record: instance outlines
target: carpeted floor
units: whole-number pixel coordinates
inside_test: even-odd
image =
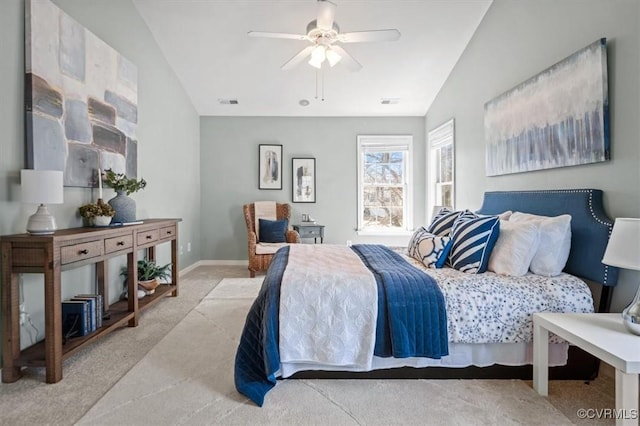
[[[380,424],[613,424],[612,420],[603,421],[581,420],[576,417],[577,408],[612,408],[614,404],[614,385],[609,372],[590,384],[579,382],[550,382],[550,398],[541,398],[531,388],[530,382],[497,380],[385,380],[284,380],[269,393],[264,408],[258,408],[236,392],[233,383],[233,359],[246,313],[259,287],[261,279],[229,279],[247,275],[243,267],[198,267],[182,278],[180,297],[166,299],[142,316],[139,327],[118,330],[65,362],[63,381],[53,385],[44,384],[42,369],[26,369],[24,378],[13,384],[0,384],[0,424],[160,424]]]

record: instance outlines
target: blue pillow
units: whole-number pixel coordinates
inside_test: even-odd
[[[496,241],[499,235],[500,223],[499,217],[495,216],[471,218],[463,217],[456,220],[451,232],[452,244],[449,256],[449,262],[452,267],[463,272],[475,274],[486,272],[489,259]]]
[[[288,225],[288,219],[276,220],[259,219],[259,242],[274,243],[282,243],[286,242],[286,232]]]

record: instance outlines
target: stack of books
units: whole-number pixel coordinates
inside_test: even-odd
[[[69,338],[85,336],[95,331],[102,326],[103,314],[103,299],[101,294],[80,294],[70,299],[62,302],[62,323],[63,341],[66,342]]]

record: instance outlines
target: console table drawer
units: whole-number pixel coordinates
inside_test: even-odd
[[[150,230],[137,232],[137,243],[138,245],[142,245],[159,240],[159,229],[154,229]]]
[[[129,234],[130,235],[124,235],[117,237],[109,238],[105,239],[104,243],[105,247],[105,253],[110,253],[122,250],[133,247],[133,236]]]
[[[168,239],[173,238],[176,234],[176,226],[174,225],[172,226],[164,227],[160,229],[160,239]]]
[[[61,264],[67,264],[103,255],[104,253],[102,239],[94,241],[61,247]]]

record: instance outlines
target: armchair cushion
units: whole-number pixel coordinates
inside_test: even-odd
[[[286,233],[288,225],[288,219],[274,220],[270,220],[259,218],[259,241],[262,243],[286,243]]]

